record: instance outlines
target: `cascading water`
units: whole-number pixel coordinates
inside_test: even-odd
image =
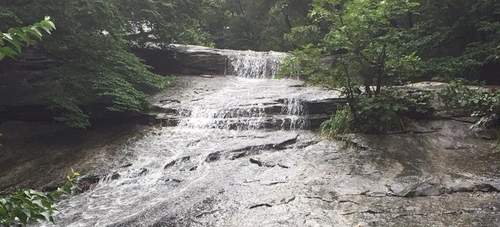
[[[302,82],[289,79],[273,79],[285,54],[276,52],[230,51],[228,55],[229,65],[225,76],[201,77],[183,77],[178,88],[171,88],[155,96],[153,100],[160,108],[175,109],[179,118],[177,126],[157,129],[140,138],[122,146],[114,164],[115,168],[90,190],[60,203],[55,226],[201,226],[214,225],[221,220],[231,220],[227,215],[244,208],[237,208],[239,203],[247,203],[257,191],[248,191],[247,187],[237,186],[242,182],[247,182],[246,178],[258,173],[247,171],[248,162],[241,158],[255,156],[267,150],[280,150],[292,152],[315,138],[314,133],[302,130],[307,128],[306,111],[302,100],[314,98],[323,99],[338,95],[315,88],[301,87]],[[285,169],[290,165],[278,160],[276,164],[265,164],[265,166],[280,166]],[[204,218],[213,215],[219,215],[214,219],[208,219],[203,222],[194,219]],[[43,223],[49,227],[54,224]]]
[[[280,69],[283,58],[289,55],[285,53],[277,52],[257,52],[248,50],[250,51],[234,51],[227,53],[229,62],[228,66],[226,70],[226,75],[233,75],[238,77],[251,78],[258,78],[262,79],[267,78],[274,78],[277,73]]]
[[[296,98],[291,98],[284,100],[285,107],[283,109],[284,115],[290,118],[290,129],[296,130],[305,129],[308,127],[308,122],[303,117],[305,114],[305,109],[300,100]]]
[[[287,97],[279,102],[271,99],[287,91],[283,91],[288,88],[279,85],[285,80],[273,80],[280,67],[283,60],[287,55],[286,53],[276,52],[234,51],[229,51],[226,53],[228,60],[228,65],[226,71],[226,77],[234,77],[230,86],[213,94],[210,100],[206,98],[200,100],[190,111],[185,111],[179,125],[183,127],[196,128],[211,128],[241,130],[251,130],[269,128],[270,125],[279,126],[283,129],[303,129],[307,126],[307,122],[301,117],[306,113],[300,101],[296,98]],[[254,100],[256,92],[265,92],[257,89],[270,89],[266,93],[272,93],[266,103],[262,98],[258,100]],[[286,86],[287,83],[282,83]]]
[[[307,125],[303,118],[305,111],[300,101],[296,98],[286,98],[279,100],[273,100],[273,97],[281,95],[288,88],[279,84],[283,81],[275,80],[259,80],[233,77],[223,79],[234,82],[230,88],[220,90],[203,99],[194,101],[195,105],[188,110],[184,110],[184,116],[180,120],[179,127],[194,128],[238,130],[252,130],[269,128],[290,129],[304,129]],[[258,97],[260,99],[252,99],[256,94],[257,91],[266,96]],[[264,92],[254,90],[257,88],[262,89],[270,89]]]

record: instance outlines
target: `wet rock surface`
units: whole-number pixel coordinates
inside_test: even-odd
[[[150,128],[134,125],[117,125],[86,130],[70,129],[63,124],[40,122],[36,123],[30,122],[5,122],[0,125],[2,134],[0,150],[0,193],[17,188],[38,188],[48,191],[53,190],[63,183],[66,176],[71,173],[71,167],[89,176],[82,180],[94,183],[103,174],[107,174],[110,168],[115,168],[115,162],[122,153],[121,148],[127,144],[140,139]]]
[[[40,223],[44,226],[500,226],[500,153],[491,135],[480,134],[469,130],[475,119],[451,118],[456,120],[418,121],[404,133],[381,136],[365,135],[349,135],[351,147],[341,142],[326,140],[310,130],[314,124],[329,116],[325,114],[345,102],[338,92],[303,86],[301,81],[239,78],[228,76],[193,76],[181,78],[177,87],[159,93],[153,97],[155,121],[157,125],[148,128],[128,125],[118,125],[86,131],[69,130],[55,124],[6,122],[1,125],[0,130],[5,134],[0,151],[0,190],[16,187],[34,187],[55,186],[72,167],[85,175],[81,180],[83,187],[80,193],[59,203],[55,224]]]
[[[277,71],[273,65],[280,62],[281,58],[288,54],[277,52],[262,52],[247,50],[249,51],[238,51],[227,49],[219,49],[193,45],[173,44],[148,43],[143,46],[131,48],[132,52],[145,60],[147,64],[153,67],[153,71],[159,74],[167,75],[172,74],[195,75],[234,75],[234,71],[239,71],[240,75],[244,77],[250,74],[258,74],[263,77],[274,75]],[[239,66],[233,67],[234,60],[243,62],[252,61],[252,63],[259,62],[261,67],[245,68],[243,72]],[[273,58],[276,54],[279,58]],[[237,60],[234,56],[238,55]]]
[[[165,126],[179,126],[210,128],[216,128],[234,130],[259,129],[272,129],[276,130],[287,129],[317,129],[322,122],[330,117],[332,111],[346,103],[345,99],[340,97],[340,92],[313,87],[305,87],[301,86],[304,82],[296,80],[284,79],[280,80],[260,79],[254,79],[226,76],[213,76],[207,77],[200,76],[196,77],[181,77],[179,84],[176,88],[163,91],[152,98],[155,106],[150,114],[156,117],[152,121]],[[180,118],[191,118],[181,123]]]
[[[147,64],[154,67],[154,72],[161,74],[173,74],[171,73],[192,75],[201,74],[224,74],[228,62],[227,55],[228,50],[217,49],[191,45],[173,45],[155,44],[151,43],[141,47],[132,47],[132,52],[144,59],[145,59]]]
[[[367,149],[346,148],[342,143],[327,141],[308,131],[253,132],[249,131],[238,132],[209,129],[205,131],[165,128],[150,134],[129,149],[137,151],[147,146],[150,151],[147,155],[136,151],[130,160],[149,160],[147,174],[137,175],[143,167],[131,165],[127,170],[119,169],[120,178],[99,183],[94,189],[60,203],[61,212],[57,217],[57,226],[265,226],[485,226],[498,226],[500,203],[498,190],[500,185],[500,156],[490,143],[467,133],[469,124],[455,121],[421,122],[425,126],[439,126],[443,128],[434,133],[358,137],[360,141],[368,145]],[[253,151],[241,158],[231,158],[234,151]],[[459,150],[449,150],[449,144],[461,145]],[[270,149],[275,144],[284,144],[283,149]],[[206,160],[215,153],[219,154],[218,159]]]
[[[201,113],[217,117],[218,112],[209,112],[237,106],[251,106],[257,103],[283,104],[287,97],[280,89],[289,89],[297,81],[261,82],[238,78],[201,77],[180,82],[183,89],[162,92],[155,97],[155,103],[160,107],[186,111],[179,119],[176,127],[154,127],[129,142],[114,140],[119,149],[108,160],[107,166],[84,178],[90,185],[86,191],[60,203],[55,224],[43,223],[42,226],[314,226],[500,226],[500,154],[493,141],[469,130],[471,122],[455,120],[420,121],[408,130],[412,133],[381,136],[364,135],[351,135],[352,148],[341,142],[326,140],[311,131],[298,128],[267,129],[259,127],[235,130],[230,128],[209,126],[221,124]],[[330,100],[336,94],[314,88],[301,90],[292,92],[300,100]],[[258,118],[272,111],[265,110],[263,115],[252,116],[251,110],[247,118]],[[251,82],[256,86],[248,91]],[[233,97],[222,102],[222,97]],[[258,93],[256,87],[262,88]]]

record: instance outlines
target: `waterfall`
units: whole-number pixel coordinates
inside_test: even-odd
[[[178,127],[185,128],[238,130],[251,130],[268,129],[291,130],[307,129],[307,122],[304,118],[306,112],[300,99],[300,94],[295,94],[291,97],[283,97],[289,89],[289,83],[297,83],[292,80],[260,79],[253,79],[237,77],[226,77],[222,79],[231,85],[218,90],[199,100],[194,101],[193,105],[187,106],[181,112],[181,118]]]
[[[176,87],[170,88],[154,96],[152,101],[160,109],[164,110],[163,115],[173,117],[165,119],[177,121],[177,125],[150,129],[150,132],[120,146],[104,174],[98,174],[100,181],[87,192],[63,201],[58,206],[59,212],[56,216],[56,226],[187,226],[207,212],[206,216],[217,214],[219,209],[226,214],[231,214],[231,207],[243,206],[245,210],[255,202],[244,200],[252,198],[253,189],[249,191],[246,187],[273,187],[275,181],[267,182],[265,177],[260,183],[253,184],[252,178],[262,174],[291,169],[293,163],[286,163],[287,155],[296,153],[302,144],[315,144],[316,136],[308,130],[310,118],[307,107],[311,104],[311,100],[324,100],[338,95],[320,88],[299,86],[304,82],[291,79],[274,79],[282,60],[288,54],[275,52],[231,51],[227,50],[228,66],[226,75],[212,76],[183,76]],[[256,159],[259,154],[276,154],[285,150],[284,156],[274,159],[268,157],[271,163],[261,163]],[[275,173],[276,182],[283,182],[283,174]],[[221,208],[210,206],[219,202],[228,204]],[[174,217],[188,217],[184,222]],[[199,226],[214,226],[207,222]],[[243,200],[243,205],[232,202]],[[50,223],[44,223],[45,226],[55,226]]]
[[[231,51],[227,53],[228,59],[228,63],[226,70],[226,75],[232,75],[240,77],[249,78],[274,78],[279,70],[284,58],[289,55],[281,52],[258,52],[248,50],[250,51]]]
[[[308,127],[308,123],[306,119],[304,119],[304,115],[306,114],[306,111],[300,99],[292,98],[288,98],[284,100],[285,107],[282,110],[285,114],[290,119],[289,128],[293,130],[296,130],[305,129]],[[282,128],[286,127],[284,126],[285,122],[282,123]]]
[[[277,99],[287,93],[288,87],[282,85],[294,80],[280,80],[274,79],[283,60],[288,54],[280,52],[265,52],[247,51],[225,50],[223,54],[227,56],[228,62],[226,70],[226,77],[231,83],[199,101],[188,110],[182,110],[179,127],[192,128],[236,130],[283,129],[299,130],[307,128],[307,122],[303,117],[305,112],[299,97],[289,97]],[[266,97],[255,98],[258,93],[267,94]],[[273,89],[265,92],[261,89]]]

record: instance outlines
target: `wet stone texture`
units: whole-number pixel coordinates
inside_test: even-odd
[[[353,135],[350,148],[341,142],[326,140],[310,130],[305,119],[319,110],[309,111],[306,103],[325,103],[334,100],[340,102],[339,93],[312,87],[302,87],[299,81],[208,76],[182,78],[178,88],[165,91],[156,95],[153,100],[158,109],[177,118],[175,126],[162,123],[146,130],[95,130],[92,136],[78,134],[81,142],[115,148],[112,152],[84,147],[78,150],[83,160],[92,160],[93,166],[84,178],[88,186],[88,191],[59,202],[54,224],[44,223],[36,224],[43,226],[465,226],[500,226],[500,154],[493,141],[468,130],[472,123],[456,120],[418,122],[408,130],[412,133],[381,136]],[[42,171],[50,172],[48,166],[60,167],[74,159],[50,160]],[[35,172],[31,167],[16,172],[6,172],[9,179]],[[5,141],[10,153],[23,152],[22,145]],[[49,147],[53,152],[70,150],[73,142]],[[109,134],[123,135],[128,132],[128,136],[113,138]],[[272,127],[265,126],[265,122],[273,122]],[[23,166],[18,162],[11,166]]]
[[[125,144],[131,143],[141,138],[150,129],[142,126],[130,125],[120,125],[89,129],[90,130],[69,129],[64,125],[56,123],[38,122],[2,122],[0,126],[0,131],[3,135],[0,140],[0,186],[0,195],[16,188],[35,188],[47,190],[52,190],[63,183],[66,176],[71,173],[71,167],[80,172],[98,176],[108,172],[110,168],[115,167],[114,161],[122,154],[121,147]],[[96,181],[89,178],[88,181]]]
[[[168,144],[169,150],[185,150],[170,157],[162,156],[161,147],[148,147],[153,150],[151,157],[139,156],[138,160],[149,160],[156,156],[159,167],[150,162],[148,173],[142,176],[136,174],[140,167],[132,167],[119,171],[123,178],[100,183],[95,189],[60,203],[61,213],[58,217],[58,225],[135,226],[406,226],[497,226],[500,217],[498,213],[500,208],[498,170],[498,154],[484,141],[461,137],[452,137],[445,131],[421,135],[405,135],[364,138],[368,140],[378,140],[375,145],[363,150],[344,148],[338,143],[323,140],[310,132],[304,131],[287,132],[261,132],[258,136],[251,133],[238,133],[210,131],[200,132],[161,129],[162,138],[174,141],[179,137],[193,137],[181,143]],[[428,122],[432,125],[467,127],[463,122]],[[451,149],[442,142],[452,140],[462,145],[459,149]],[[148,136],[142,143],[151,144],[158,136]],[[275,149],[276,145],[285,144],[283,148]],[[246,155],[233,155],[244,150]],[[217,159],[207,159],[216,153]]]
[[[302,81],[286,79],[279,80],[275,79],[256,79],[226,76],[211,76],[203,76],[181,77],[177,89],[169,89],[159,93],[152,99],[155,106],[151,114],[156,116],[155,122],[164,126],[176,126],[192,128],[215,128],[233,130],[264,129],[272,130],[291,129],[314,129],[319,127],[320,123],[329,118],[332,111],[345,103],[345,99],[340,97],[340,92],[313,87],[304,87]]]
[[[297,81],[254,81],[240,78],[199,77],[180,81],[184,89],[167,91],[157,95],[154,102],[162,108],[185,109],[176,127],[154,128],[135,142],[122,145],[120,157],[114,163],[114,168],[88,191],[60,202],[55,226],[499,226],[500,220],[500,154],[492,141],[470,131],[470,123],[452,120],[417,122],[411,133],[381,136],[357,135],[352,137],[355,147],[346,147],[345,143],[326,140],[314,133],[298,126],[294,129],[260,127],[256,119],[282,116],[292,119],[301,119],[300,105],[289,104],[290,112],[280,110],[279,114],[271,115],[272,111],[237,113],[222,118],[220,110],[233,110],[245,106],[266,106],[258,103],[270,103],[282,107],[291,85],[296,85]],[[332,100],[337,94],[319,89],[292,86],[296,100]],[[228,127],[228,120],[240,121],[242,128]],[[250,120],[241,122],[245,117]],[[47,227],[53,224],[43,223]]]

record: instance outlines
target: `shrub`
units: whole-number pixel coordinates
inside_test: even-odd
[[[341,108],[332,114],[331,118],[322,123],[320,127],[320,130],[323,135],[332,138],[339,138],[341,135],[350,133],[353,122],[353,117],[348,105],[346,105]]]
[[[391,89],[386,89],[381,91],[379,95],[371,98],[361,95],[352,100],[353,103],[342,108],[336,111],[329,120],[325,121],[321,126],[321,133],[332,138],[337,138],[342,134],[351,133],[349,132],[376,134],[385,134],[394,131],[406,131],[406,122],[410,119],[420,119],[428,117],[432,112],[430,101],[433,96],[430,92],[409,93]]]
[[[376,97],[370,98],[362,96],[356,101],[357,121],[355,127],[357,132],[377,134],[384,134],[394,130],[406,131],[405,126],[405,118],[416,119],[424,118],[432,112],[432,108],[430,105],[430,99],[434,96],[429,92],[410,93],[389,89],[380,91],[382,92]]]
[[[67,175],[66,183],[63,187],[59,188],[55,191],[48,193],[30,189],[20,190],[15,191],[5,196],[0,196],[0,226],[12,226],[25,225],[33,221],[42,220],[53,222],[52,213],[57,210],[53,205],[61,196],[70,195],[72,191],[78,188],[78,184],[76,179],[80,174],[72,170],[72,175]]]
[[[481,130],[491,128],[497,128],[500,124],[500,92],[497,91],[479,87],[471,88],[464,85],[462,81],[453,81],[450,85],[440,92],[440,96],[449,108],[463,108],[471,113],[471,116],[480,117],[480,120],[475,123],[471,128],[475,130]]]

